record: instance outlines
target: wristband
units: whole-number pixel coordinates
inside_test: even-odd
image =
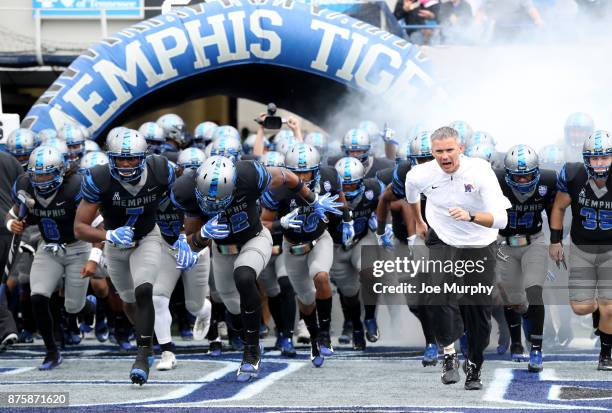
[[[91,249],[90,254],[88,260],[96,262],[96,264],[99,264],[102,256],[103,251],[100,249],[95,247]]]
[[[98,215],[93,221],[91,224],[91,227],[96,228],[104,221],[104,219],[102,215]]]
[[[6,223],[6,227],[9,232],[12,232],[11,227],[12,223],[16,220],[14,219],[9,219]]]
[[[343,210],[342,218],[344,223],[352,221],[352,211],[349,209],[347,208]]]
[[[292,192],[296,193],[301,191],[304,186],[304,185],[303,181],[299,180],[301,181],[293,188],[289,188]]]
[[[563,236],[563,229],[551,229],[550,232],[550,243],[552,244],[561,243]]]

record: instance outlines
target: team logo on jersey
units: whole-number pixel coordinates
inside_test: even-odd
[[[365,192],[365,196],[367,200],[372,200],[374,196],[373,191],[371,190],[369,190]]]
[[[474,186],[471,184],[464,184],[465,191],[466,193],[471,192],[474,190]]]
[[[291,199],[290,204],[290,209],[292,210],[296,208],[297,206],[296,200],[295,199]]]
[[[538,186],[538,192],[540,196],[544,197],[547,193],[548,189],[546,185],[542,185]]]
[[[579,194],[579,197],[586,197],[586,193],[584,188],[582,188]]]
[[[112,200],[115,201],[119,201],[120,199],[120,197],[119,192],[115,192],[115,194],[113,196]]]
[[[323,185],[324,189],[326,192],[330,192],[331,190],[331,183],[329,181],[325,181]]]

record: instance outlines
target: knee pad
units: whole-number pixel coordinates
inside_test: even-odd
[[[246,292],[252,292],[253,290],[257,290],[256,277],[255,270],[247,266],[240,266],[234,270],[234,280],[237,288],[241,295]]]
[[[33,294],[30,299],[32,306],[35,308],[45,308],[45,306],[49,307],[49,301],[50,301],[49,297],[44,296],[39,294]]]
[[[543,305],[542,291],[542,287],[540,286],[534,286],[530,287],[525,290],[526,292],[527,298],[529,305]]]
[[[149,283],[144,283],[135,288],[135,290],[134,294],[137,302],[140,301],[146,301],[152,299],[153,293],[153,285]]]

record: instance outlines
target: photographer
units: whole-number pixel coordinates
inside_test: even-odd
[[[301,129],[301,123],[299,119],[293,116],[289,116],[289,118],[285,120],[278,116],[275,116],[277,109],[275,103],[269,103],[267,113],[260,113],[258,117],[254,120],[258,123],[258,126],[255,143],[253,149],[253,155],[257,158],[263,155],[266,151],[264,143],[264,129],[278,130],[281,129],[283,123],[286,123],[293,133],[297,141],[303,141],[303,137]]]

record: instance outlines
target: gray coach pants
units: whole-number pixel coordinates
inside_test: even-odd
[[[50,298],[52,294],[61,284],[62,277],[65,277],[64,284],[65,306],[67,312],[74,314],[79,312],[84,308],[89,279],[80,277],[80,271],[87,262],[92,245],[83,241],[77,241],[66,246],[65,252],[61,251],[57,255],[44,251],[45,241],[40,241],[32,264],[30,276],[31,295],[40,295]]]
[[[153,230],[137,243],[139,244],[135,248],[125,249],[119,248],[109,243],[105,244],[105,257],[109,276],[119,295],[122,300],[127,303],[135,303],[135,288],[145,283],[155,284],[155,282],[159,268],[161,252],[161,238],[159,229],[156,225]]]

